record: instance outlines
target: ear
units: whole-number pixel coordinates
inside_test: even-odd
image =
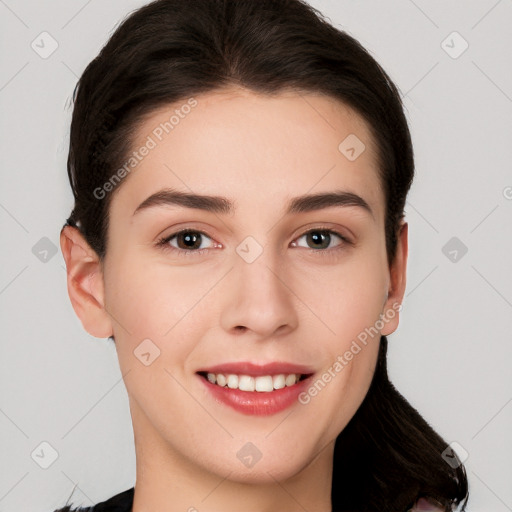
[[[102,266],[99,258],[95,251],[90,247],[83,236],[77,228],[67,225],[61,230],[60,239],[60,245],[66,264],[68,293],[74,310],[81,321],[84,328],[91,335],[98,338],[107,338],[113,334],[112,324],[110,316],[104,308],[104,287]]]
[[[398,236],[396,252],[395,258],[389,269],[390,273],[390,279],[388,293],[383,312],[385,324],[381,332],[382,335],[388,335],[392,333],[397,329],[399,322],[399,313],[404,295],[406,284],[406,275],[408,251],[408,224],[403,222]]]

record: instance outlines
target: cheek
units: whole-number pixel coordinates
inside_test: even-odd
[[[212,289],[212,284],[218,281],[214,273],[223,274],[225,270],[198,265],[174,267],[157,262],[146,261],[134,251],[131,255],[127,250],[113,255],[105,276],[105,288],[106,306],[118,325],[118,334],[125,337],[128,332],[134,345],[147,337],[162,345],[172,338],[186,339],[188,330],[198,328],[201,323],[197,316],[201,310],[202,323],[218,320],[222,312],[223,298],[226,292],[236,294],[238,283],[230,283],[229,279]],[[338,353],[364,330],[378,320],[385,298],[384,290],[387,282],[386,268],[382,263],[380,252],[370,248],[357,252],[353,251],[333,264],[319,264],[317,260],[293,260],[292,264],[282,270],[283,279],[291,289],[290,293],[297,296],[296,309],[305,330],[316,328],[317,333],[324,338],[323,351]]]
[[[204,334],[205,327],[211,319],[218,321],[219,312],[217,306],[211,302],[212,273],[200,273],[192,267],[177,267],[137,260],[135,256],[119,258],[117,266],[112,266],[106,277],[105,295],[107,308],[114,320],[114,334],[116,341],[116,348],[123,373],[131,370],[131,381],[138,382],[131,391],[137,395],[137,387],[158,389],[158,396],[179,396],[182,391],[164,370],[177,371],[177,376],[184,374],[189,357]],[[157,375],[164,381],[158,384],[147,382],[148,377],[153,382]],[[144,366],[144,357],[150,360],[148,367]],[[149,352],[149,356],[142,356]]]
[[[106,281],[106,305],[119,324],[134,337],[145,337],[158,339],[170,334],[177,324],[181,330],[184,324],[181,320],[192,310],[194,306],[207,292],[210,279],[203,279],[194,272],[192,267],[173,268],[160,264],[153,264],[148,261],[140,261],[135,257],[124,257],[116,266],[111,268]]]
[[[381,326],[380,321],[386,296],[387,274],[385,263],[369,251],[354,258],[323,276],[317,275],[315,280],[303,280],[301,296],[307,296],[312,301],[307,303],[315,312],[321,322],[315,322],[324,334],[317,354],[321,354],[324,365],[317,379],[303,397],[303,403],[323,419],[325,423],[331,425],[329,435],[334,436],[344,427],[356,411],[367,392],[373,375],[379,347]]]
[[[361,254],[361,256],[339,264],[321,272],[315,273],[310,272],[306,278],[298,272],[294,279],[296,283],[301,283],[298,295],[302,297],[307,297],[307,304],[314,312],[325,328],[325,332],[332,335],[341,344],[356,337],[361,331],[375,324],[381,314],[386,298],[388,275],[386,267],[377,259],[371,258]]]

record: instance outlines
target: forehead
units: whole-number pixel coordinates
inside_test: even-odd
[[[272,96],[264,95],[241,89],[229,89],[204,94],[162,107],[148,115],[138,127],[132,145],[137,161],[133,167],[126,166],[127,172],[112,201],[133,211],[145,198],[165,187],[198,194],[220,195],[233,198],[234,203],[260,213],[276,202],[276,211],[285,206],[284,198],[333,190],[345,190],[363,196],[378,216],[383,214],[383,198],[378,172],[375,142],[365,121],[349,107],[330,97],[315,94],[296,92],[285,92]]]

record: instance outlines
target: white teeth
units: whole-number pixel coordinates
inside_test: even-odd
[[[281,389],[285,387],[286,381],[286,377],[284,374],[280,374],[273,377],[273,385],[274,389]]]
[[[271,376],[260,376],[255,378],[255,390],[259,392],[269,392],[273,391],[273,380]]]
[[[227,384],[230,389],[237,389],[239,386],[239,379],[237,375],[233,375],[229,374],[227,378]]]
[[[216,384],[222,387],[227,387],[231,389],[238,389],[246,391],[269,392],[291,386],[297,383],[300,378],[300,374],[280,374],[273,376],[269,376],[271,375],[254,377],[246,375],[240,375],[230,374],[226,375],[222,374],[207,373],[207,378],[209,382]]]
[[[244,375],[239,376],[239,384],[238,388],[243,391],[254,391],[255,389],[255,379],[252,377]]]
[[[292,374],[288,375],[287,374],[285,381],[286,386],[291,386],[295,384],[297,379],[296,380],[296,375]]]

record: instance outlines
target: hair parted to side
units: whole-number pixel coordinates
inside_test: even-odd
[[[75,89],[67,168],[75,204],[67,223],[77,227],[102,260],[108,248],[109,204],[122,182],[109,194],[95,194],[121,168],[132,148],[134,136],[142,121],[158,108],[209,92],[235,86],[269,95],[290,91],[324,94],[350,107],[366,121],[377,148],[380,184],[384,193],[386,249],[389,264],[393,263],[406,198],[414,176],[413,147],[399,92],[387,74],[363,46],[351,36],[328,23],[320,12],[301,0],[157,0],[135,11],[120,24],[96,58],[87,66]],[[333,511],[354,511],[405,512],[419,497],[428,496],[437,500],[447,512],[467,498],[467,481],[463,465],[453,468],[441,458],[447,444],[389,382],[386,367],[387,338],[382,335],[377,367],[368,393],[355,415],[336,440],[332,489]]]

